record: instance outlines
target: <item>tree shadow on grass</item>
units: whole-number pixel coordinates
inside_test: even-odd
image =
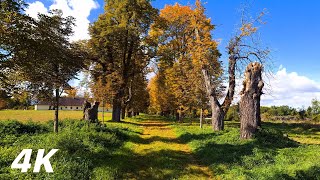
[[[258,164],[261,165],[265,163],[270,163],[274,162],[274,158],[278,153],[279,149],[296,147],[300,144],[284,136],[280,131],[272,129],[261,129],[253,140],[239,140],[239,131],[231,130],[229,124],[226,131],[220,132],[204,133],[200,134],[184,132],[179,138],[182,142],[187,143],[191,142],[197,145],[193,146],[197,149],[194,150],[195,157],[199,159],[204,165],[211,167],[216,175],[223,174],[234,166],[240,166],[248,169],[253,168]]]
[[[100,165],[110,166],[118,171],[117,178],[124,179],[175,179],[187,174],[189,175],[193,175],[197,177],[210,177],[200,170],[194,170],[188,169],[189,166],[197,163],[190,159],[190,154],[186,153],[182,151],[166,150],[154,151],[141,155],[135,154],[132,150],[126,149],[124,154],[120,154],[112,156],[109,161]]]
[[[300,170],[296,171],[294,176],[291,176],[285,173],[277,173],[271,177],[269,178],[272,179],[276,179],[283,180],[281,179],[290,180],[313,180],[320,179],[320,167],[318,166],[313,166],[306,170],[307,171]]]

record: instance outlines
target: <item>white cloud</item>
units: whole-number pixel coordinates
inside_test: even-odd
[[[28,4],[30,5],[29,6],[26,10],[26,14],[27,14],[32,17],[35,18],[37,18],[38,13],[46,14],[48,11],[48,10],[44,5],[42,2],[37,1],[33,3]]]
[[[317,82],[305,76],[300,75],[296,72],[287,72],[286,68],[281,65],[276,73],[271,75],[266,76],[264,73],[263,78],[265,82],[265,85],[263,90],[265,94],[262,95],[261,100],[261,106],[270,106],[274,105],[277,106],[286,105],[297,108],[302,108],[302,107],[306,108],[311,105],[311,100],[315,98],[320,99],[320,82]],[[239,96],[240,91],[243,87],[242,86],[243,78],[236,78],[237,85],[235,90],[234,103],[237,103],[240,99],[240,94]]]
[[[56,9],[61,9],[63,13],[64,16],[72,16],[76,19],[75,24],[74,31],[74,35],[69,40],[74,41],[82,39],[89,39],[90,37],[88,33],[88,29],[90,21],[88,20],[91,10],[96,9],[99,7],[98,3],[94,0],[53,0],[53,4],[49,6],[50,11],[51,10]],[[32,17],[36,17],[36,14],[40,12],[41,13],[45,13],[49,10],[43,5],[43,3],[39,1],[35,1],[35,2],[29,4],[29,6],[25,13],[29,14]]]
[[[267,88],[268,90],[266,94],[262,96],[262,100],[261,104],[266,106],[275,105],[288,105],[294,107],[306,107],[310,106],[312,98],[320,98],[320,83],[313,80],[307,77],[300,75],[295,72],[287,72],[287,70],[281,66],[276,74],[267,81]]]

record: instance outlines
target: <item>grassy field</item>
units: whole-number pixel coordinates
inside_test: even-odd
[[[55,119],[54,118],[54,111],[50,110],[43,110],[39,111],[31,110],[1,110],[0,113],[0,120],[10,120],[27,121],[31,120],[32,121],[40,122],[44,122]],[[59,119],[63,120],[68,119],[82,119],[83,115],[83,111],[59,111]],[[111,118],[111,113],[105,113],[104,116],[105,116],[105,120],[110,120]],[[99,119],[102,120],[102,112],[99,112]]]
[[[226,129],[221,132],[213,132],[208,124],[201,130],[197,123],[178,124],[163,117],[144,115],[129,119],[125,119],[122,123],[108,122],[104,125],[88,124],[84,121],[74,120],[65,120],[60,122],[58,135],[52,132],[52,121],[42,120],[38,123],[5,120],[0,122],[0,179],[142,179],[277,179],[320,179],[320,126],[313,124],[284,124],[267,122],[263,123],[263,128],[254,140],[239,140],[239,122],[226,122]],[[61,149],[50,160],[55,172],[50,174],[42,172],[37,174],[30,170],[26,174],[10,168],[11,163],[21,150],[26,148],[39,149]]]
[[[297,124],[263,123],[263,128],[254,140],[244,141],[246,140],[239,140],[239,130],[240,124],[237,122],[226,122],[226,129],[222,132],[212,132],[211,127],[206,125],[202,130],[196,125],[175,125],[173,126],[182,142],[189,144],[193,152],[203,165],[210,167],[216,178],[227,179],[300,179],[320,179],[320,162],[317,160],[320,159],[320,125],[304,124]]]

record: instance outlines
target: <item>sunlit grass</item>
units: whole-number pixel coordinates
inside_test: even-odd
[[[61,111],[60,117],[78,117],[74,120],[60,121],[59,134],[52,133],[52,122],[47,122],[54,113],[53,111],[0,111],[0,115],[11,113],[11,117],[20,117],[17,115],[23,114],[28,117],[37,116],[43,123],[4,121],[0,121],[0,144],[4,146],[0,148],[0,179],[13,179],[22,175],[10,170],[10,164],[18,153],[24,148],[38,149],[42,148],[49,149],[56,148],[60,149],[59,154],[51,160],[55,170],[54,174],[41,173],[37,174],[23,174],[24,179],[44,179],[52,177],[59,179],[117,179],[244,179],[320,179],[320,156],[319,149],[320,129],[318,125],[296,123],[288,124],[264,122],[263,129],[254,140],[239,140],[239,122],[226,122],[226,130],[219,132],[213,132],[210,125],[206,124],[201,130],[198,123],[179,123],[157,116],[142,115],[134,118],[127,118],[121,122],[109,122],[111,114],[106,114],[106,121],[103,125],[99,124],[89,124],[85,121],[78,121],[82,116],[82,111]]]
[[[211,169],[217,178],[226,179],[320,179],[320,163],[316,160],[320,158],[320,146],[313,144],[318,144],[320,137],[319,133],[320,129],[317,125],[294,123],[296,124],[263,123],[263,129],[254,140],[240,140],[239,135],[239,122],[226,122],[226,129],[221,132],[213,132],[208,124],[201,130],[197,124],[189,125],[183,125],[177,124],[174,127],[180,138],[184,142],[190,145],[197,158]]]
[[[32,120],[30,121],[41,122],[46,122],[54,119],[54,111],[52,110],[41,110],[37,111],[33,110],[1,110],[0,113],[0,120],[10,120],[27,121]],[[60,110],[59,113],[59,118],[60,120],[71,119],[82,119],[83,115],[83,111],[68,111]],[[104,117],[105,115],[105,121],[110,120],[111,118],[111,113],[104,112]],[[102,120],[102,112],[99,112],[99,120],[103,121]]]

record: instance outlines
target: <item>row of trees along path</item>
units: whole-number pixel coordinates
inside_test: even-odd
[[[233,100],[235,91],[236,79],[236,70],[240,63],[247,65],[251,61],[265,62],[268,57],[269,49],[262,49],[256,42],[254,37],[258,29],[257,24],[261,24],[262,13],[255,19],[242,17],[241,26],[234,37],[230,41],[227,48],[229,57],[228,66],[228,79],[224,81],[222,63],[219,59],[221,55],[217,48],[218,42],[213,39],[212,32],[215,27],[205,13],[205,9],[200,0],[196,0],[196,6],[168,5],[158,13],[157,9],[153,8],[149,0],[134,1],[128,0],[118,0],[107,2],[105,6],[105,12],[90,26],[89,31],[91,37],[88,41],[70,42],[69,37],[73,34],[74,17],[64,17],[61,11],[53,10],[48,15],[39,14],[38,19],[34,19],[23,13],[26,4],[22,1],[7,0],[9,1],[1,1],[0,18],[1,23],[0,54],[0,87],[6,87],[7,91],[23,88],[23,84],[35,94],[45,94],[55,103],[55,112],[54,131],[58,132],[59,99],[63,91],[70,88],[68,82],[76,76],[79,71],[87,69],[91,77],[92,91],[96,99],[101,96],[103,106],[107,100],[112,106],[112,120],[119,122],[125,115],[125,111],[130,116],[136,112],[146,111],[149,105],[148,100],[151,96],[150,106],[158,113],[167,114],[175,114],[180,121],[187,110],[191,111],[204,108],[211,108],[213,129],[218,131],[224,129],[223,119]],[[149,71],[150,61],[155,61],[155,80],[151,80],[157,88],[150,88],[150,94],[148,93],[146,76]],[[102,91],[94,90],[98,86],[102,87]],[[223,82],[227,82],[229,87],[224,87]],[[222,94],[226,90],[226,95]]]

